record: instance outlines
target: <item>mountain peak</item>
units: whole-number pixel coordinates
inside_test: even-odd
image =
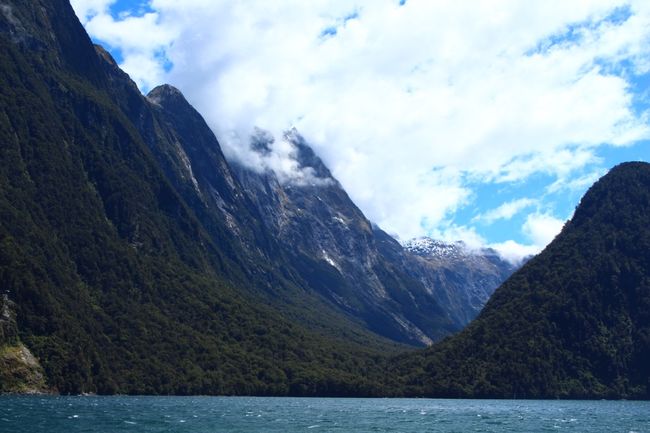
[[[254,163],[247,162],[245,157],[240,161],[250,169],[257,172],[264,171],[273,172],[281,183],[287,182],[295,186],[320,186],[339,185],[326,165],[310,146],[305,138],[294,128],[284,131],[280,137],[267,130],[255,126],[249,140],[249,149],[252,153]],[[284,161],[278,164],[278,160]]]
[[[424,257],[438,256],[439,257],[456,257],[468,255],[469,251],[466,245],[463,241],[458,241],[451,243],[449,243],[427,237],[418,237],[410,240],[404,243],[404,248],[416,255]]]
[[[609,219],[610,224],[626,216],[616,211],[622,207],[638,210],[649,205],[643,198],[648,196],[644,193],[650,186],[650,163],[636,161],[621,163],[613,168],[590,188],[581,200],[572,219],[568,224],[575,227],[590,222],[596,216],[603,221]]]
[[[276,141],[272,134],[268,131],[258,127],[255,127],[250,139],[250,145],[252,150],[258,153],[263,156],[267,156],[272,152],[271,145]]]
[[[173,86],[169,84],[163,84],[158,86],[153,89],[147,94],[147,98],[152,102],[157,105],[166,106],[170,104],[176,104],[178,103],[189,104],[180,90]]]
[[[623,162],[613,167],[608,174],[609,175],[617,173],[621,173],[630,172],[631,170],[636,171],[640,169],[650,169],[650,163],[642,161],[626,161],[628,162]]]
[[[297,129],[294,127],[284,133],[284,139],[294,145],[296,149],[296,159],[301,169],[308,168],[313,169],[314,173],[317,178],[331,179],[333,177],[329,169],[318,155],[314,151]]]
[[[648,361],[650,353],[650,239],[650,163],[632,162],[616,166],[589,189],[571,219],[556,238],[536,257],[532,259],[496,290],[477,319],[462,332],[426,354],[427,373],[420,379],[425,385],[423,394],[440,396],[505,397],[524,394],[528,398],[570,397],[575,398],[647,398],[650,388],[650,365]],[[444,379],[454,377],[453,383]]]

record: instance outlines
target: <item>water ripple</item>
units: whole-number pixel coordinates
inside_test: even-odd
[[[326,432],[509,432],[595,432],[650,433],[650,404],[645,402],[599,401],[454,400],[402,399],[333,399],[193,397],[116,397],[0,396],[0,433],[40,433],[121,432],[125,430],[149,433],[281,432],[286,433],[311,431]]]

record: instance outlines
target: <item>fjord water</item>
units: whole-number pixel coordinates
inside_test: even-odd
[[[188,432],[192,433],[227,432],[462,432],[538,432],[555,431],[578,432],[650,432],[650,402],[608,401],[471,400],[407,399],[336,399],[314,398],[184,397],[83,397],[1,396],[0,401],[0,432],[58,433],[91,432]]]

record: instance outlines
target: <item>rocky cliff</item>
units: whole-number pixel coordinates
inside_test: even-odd
[[[476,316],[492,292],[514,269],[490,250],[474,254],[468,251],[453,257],[421,254],[403,246],[370,222],[351,200],[327,167],[298,132],[292,129],[278,139],[293,147],[292,157],[295,170],[303,174],[297,179],[283,178],[271,169],[234,162],[235,173],[245,192],[251,198],[269,231],[273,233],[292,257],[296,269],[312,287],[352,317],[361,318],[369,329],[390,338],[415,344],[428,344],[461,329]],[[261,158],[272,151],[276,138],[259,129],[251,139],[251,150],[257,152]]]
[[[508,278],[519,266],[503,259],[495,250],[488,248],[472,249],[462,242],[448,243],[425,237],[408,241],[404,246],[413,255],[408,266],[412,273],[417,276],[436,298],[457,324],[464,326],[477,316],[496,288]]]

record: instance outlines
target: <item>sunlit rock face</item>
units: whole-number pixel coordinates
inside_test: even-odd
[[[403,247],[417,257],[413,260],[418,264],[411,266],[419,275],[424,284],[434,293],[438,300],[458,324],[466,324],[476,317],[496,288],[512,274],[518,267],[502,258],[494,249],[486,248],[476,250],[468,248],[463,242],[448,243],[424,237],[408,241]]]
[[[470,252],[461,244],[450,245],[428,240],[429,249],[422,249],[424,240],[414,241],[404,247],[369,221],[351,200],[340,184],[296,130],[290,130],[281,139],[285,148],[288,144],[294,148],[287,154],[292,160],[284,163],[292,173],[280,173],[276,170],[240,162],[233,165],[236,176],[261,215],[267,227],[293,255],[296,268],[312,287],[348,314],[364,321],[371,330],[393,339],[413,344],[428,344],[460,329],[476,316],[492,292],[514,269],[493,251]],[[259,161],[272,158],[273,150],[278,144],[273,136],[259,129],[251,138],[250,151],[259,153]]]

